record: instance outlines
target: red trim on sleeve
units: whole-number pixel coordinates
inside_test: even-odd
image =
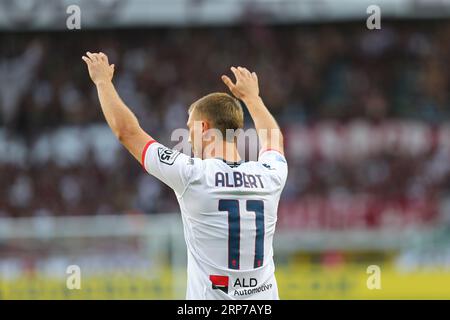
[[[259,152],[259,156],[265,152],[270,151],[275,151],[279,153],[284,157],[284,154],[282,153],[278,150],[270,148],[266,149],[264,149]]]
[[[146,171],[145,164],[145,156],[148,149],[152,143],[156,142],[156,140],[152,140],[148,141],[144,148],[142,152],[141,160],[141,164]]]

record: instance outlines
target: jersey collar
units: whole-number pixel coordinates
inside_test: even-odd
[[[237,161],[228,161],[222,158],[215,157],[217,158],[214,158],[222,161],[228,165],[232,167],[236,167],[243,163],[243,160]]]

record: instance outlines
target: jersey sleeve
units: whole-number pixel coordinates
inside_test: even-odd
[[[265,167],[269,170],[270,174],[274,176],[276,181],[283,187],[287,179],[288,171],[287,160],[280,152],[272,149],[267,150],[261,150],[258,161]]]
[[[144,169],[150,174],[154,176],[174,190],[179,196],[183,193],[188,185],[190,177],[192,173],[194,163],[192,158],[178,151],[168,148],[152,139],[146,145],[142,152],[142,156],[141,163]]]

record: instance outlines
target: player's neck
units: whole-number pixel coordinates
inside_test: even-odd
[[[213,145],[215,146],[207,146],[203,155],[203,159],[214,158],[219,158],[229,162],[237,162],[241,161],[240,155],[239,155],[236,144],[233,142],[224,142]]]

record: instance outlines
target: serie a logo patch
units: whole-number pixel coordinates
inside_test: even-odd
[[[226,293],[228,293],[228,286],[229,278],[228,276],[214,275],[210,275],[210,277],[209,277],[212,284],[212,289],[218,289]]]
[[[158,150],[158,155],[160,162],[161,162],[168,165],[172,165],[180,153],[177,151],[167,148],[159,147]]]

